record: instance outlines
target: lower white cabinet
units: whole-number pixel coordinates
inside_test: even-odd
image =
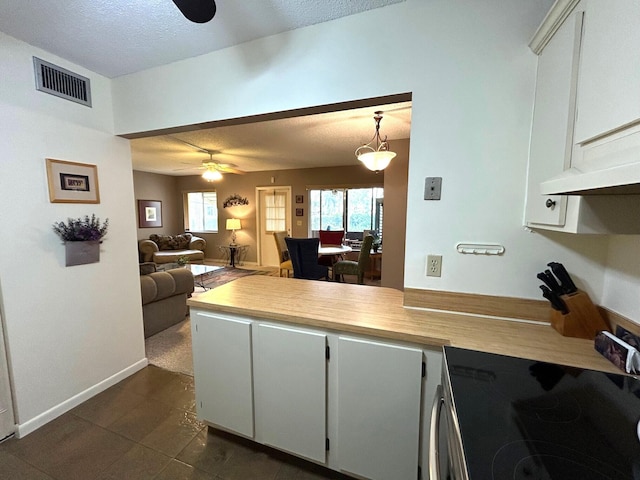
[[[369,478],[395,480],[415,480],[418,473],[419,451],[422,365],[422,350],[384,343],[340,336],[339,340],[338,383],[338,461],[341,470]]]
[[[255,408],[255,438],[258,442],[275,447],[320,463],[325,463],[327,430],[326,417],[327,410],[326,397],[326,348],[327,342],[325,334],[256,322],[253,331],[254,394]]]
[[[414,480],[418,474],[421,432],[429,413],[424,404],[430,402],[439,377],[439,352],[430,352],[436,360],[426,370],[436,372],[432,380],[423,378],[423,349],[384,340],[320,330],[192,308],[191,315],[196,399],[198,418],[215,427],[226,430],[360,478],[378,480]]]
[[[254,437],[253,418],[253,398],[251,348],[251,321],[195,310],[191,314],[196,407],[198,416],[214,425],[250,438]]]

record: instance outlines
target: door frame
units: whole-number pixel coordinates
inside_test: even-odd
[[[264,220],[262,213],[262,206],[260,198],[261,192],[266,192],[276,190],[286,190],[286,196],[286,229],[289,234],[291,233],[292,223],[292,186],[279,186],[273,185],[271,186],[255,187],[256,205],[256,230],[257,264],[262,267],[263,263],[263,256],[262,247],[263,249],[261,234],[262,227]]]

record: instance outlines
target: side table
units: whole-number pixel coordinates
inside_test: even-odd
[[[223,260],[233,267],[237,265],[242,265],[248,249],[248,245],[219,245],[218,248],[222,254]]]

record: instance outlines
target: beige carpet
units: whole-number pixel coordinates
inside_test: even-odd
[[[185,320],[146,339],[145,344],[146,353],[149,363],[164,369],[193,376],[193,365],[190,321],[188,316]],[[259,270],[226,267],[223,269],[215,272],[205,279],[204,283],[208,289],[214,288],[247,275],[278,275],[279,270],[275,268],[267,268]],[[195,296],[204,292],[201,287],[196,287]]]
[[[185,320],[150,337],[145,340],[145,345],[146,353],[149,363],[170,371],[181,373],[193,376],[193,365],[190,321],[188,316]]]

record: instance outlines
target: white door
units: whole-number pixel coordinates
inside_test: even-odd
[[[291,187],[286,186],[282,187],[257,187],[258,209],[258,219],[257,223],[258,233],[258,261],[260,265],[267,266],[279,266],[279,257],[273,233],[275,231],[284,231],[291,232]]]
[[[326,334],[265,324],[256,324],[253,331],[254,350],[255,433],[257,441],[321,463],[325,463],[326,451]]]
[[[15,432],[15,425],[10,387],[6,354],[2,323],[2,318],[0,315],[0,440]]]
[[[247,437],[253,437],[253,400],[251,354],[251,322],[201,311],[193,310],[192,318],[193,357],[197,414],[199,418],[230,431],[236,432]]]
[[[344,471],[375,480],[414,480],[418,476],[420,415],[422,375],[422,350],[378,342],[348,338],[340,336],[338,342],[338,450],[339,468]]]

